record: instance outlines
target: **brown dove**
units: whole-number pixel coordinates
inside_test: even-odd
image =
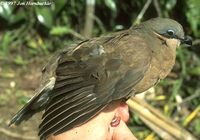
[[[39,135],[41,139],[44,139],[51,135],[57,135],[87,122],[115,100],[125,100],[136,94],[143,92],[155,85],[159,80],[165,78],[171,70],[175,62],[176,54],[176,48],[182,43],[192,45],[191,39],[185,36],[182,26],[177,22],[171,19],[163,18],[154,18],[125,30],[105,36],[98,37],[83,41],[79,43],[67,46],[53,57],[42,71],[43,75],[41,85],[36,92],[36,94],[30,100],[11,120],[10,125],[13,124],[19,125],[23,120],[28,120],[31,116],[40,111],[45,110],[39,129]]]

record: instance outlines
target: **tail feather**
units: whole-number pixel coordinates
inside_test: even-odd
[[[32,100],[24,106],[21,110],[17,112],[11,120],[9,124],[10,127],[13,123],[14,124],[18,125],[23,121],[25,121],[32,117],[36,112],[36,111],[31,109],[31,103],[35,100]]]
[[[53,77],[52,77],[49,82],[36,93],[22,109],[17,112],[11,120],[9,124],[10,127],[13,124],[19,125],[22,121],[25,121],[32,117],[34,114],[43,110],[44,110],[50,99],[49,94],[52,90],[54,86],[55,82],[55,78]]]

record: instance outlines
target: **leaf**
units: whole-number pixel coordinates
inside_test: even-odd
[[[200,76],[200,66],[198,66],[196,67],[190,68],[188,71],[188,73],[193,75]]]
[[[168,103],[170,106],[171,101],[172,103],[173,101],[179,92],[183,82],[183,81],[182,77],[181,79],[175,80],[173,86],[172,93],[170,97],[169,98]],[[173,108],[168,108],[171,110],[168,111],[168,115],[171,115]]]
[[[53,24],[53,17],[51,12],[49,8],[45,7],[40,8],[36,7],[35,10],[36,8],[36,13],[37,19],[40,23],[49,28],[51,28]]]
[[[10,21],[10,18],[12,14],[12,10],[13,10],[12,6],[7,3],[8,2],[4,2],[0,4],[0,16],[7,20],[8,21]]]
[[[196,119],[194,123],[195,126],[194,127],[196,132],[200,134],[200,119]]]
[[[52,27],[51,31],[50,32],[51,35],[62,35],[66,34],[70,32],[70,29],[68,27],[60,26],[55,26],[57,27]]]
[[[27,64],[27,61],[26,61],[19,55],[18,54],[14,61],[15,63],[19,65],[23,65]]]
[[[116,10],[116,4],[114,0],[104,0],[105,3],[107,7],[111,9],[112,11],[116,12],[117,8]]]
[[[57,12],[61,12],[59,11],[64,7],[67,2],[67,0],[57,0],[55,1],[54,2],[54,8],[53,6],[54,14],[56,15],[59,13]]]
[[[168,0],[165,5],[166,5],[166,8],[168,11],[172,10],[175,6],[177,2],[177,0]]]
[[[24,9],[19,9],[15,15],[13,15],[15,14],[11,15],[10,21],[10,24],[14,24],[24,19],[26,19],[26,15]]]
[[[187,6],[188,6],[185,12],[186,12],[187,20],[190,24],[193,32],[195,35],[195,36],[200,37],[200,33],[198,28],[200,25],[200,1],[198,0],[187,0]]]
[[[35,39],[30,39],[28,43],[28,47],[32,48],[33,49],[37,49],[38,45]]]
[[[0,50],[4,51],[2,52],[5,53],[7,55],[9,51],[10,47],[10,45],[14,39],[13,36],[12,32],[10,31],[6,31],[5,33],[4,31],[3,37],[2,35],[0,42],[1,40]]]

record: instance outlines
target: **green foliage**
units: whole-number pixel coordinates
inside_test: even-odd
[[[58,36],[66,34],[70,32],[70,28],[68,28],[64,26],[56,26],[58,27],[53,27],[50,32],[51,35],[60,35]]]
[[[199,135],[200,133],[200,119],[197,119],[194,124],[196,126],[194,128],[196,132],[196,135]]]
[[[104,0],[105,3],[107,7],[109,7],[115,14],[117,10],[116,6],[116,2],[115,4],[114,0]]]
[[[50,9],[46,7],[38,8],[37,6],[35,9],[36,11],[37,19],[40,23],[49,28],[51,28],[53,24],[53,17]]]
[[[24,105],[31,99],[26,96],[21,96],[20,98],[19,96],[18,103]]]
[[[195,36],[200,37],[200,30],[199,32],[200,26],[200,1],[198,0],[188,0],[186,1],[188,6],[186,9],[186,13],[187,19],[190,24],[192,30]]]
[[[10,18],[12,14],[13,8],[12,6],[6,3],[1,5],[0,6],[0,15],[4,18],[9,21],[11,18]]]
[[[165,7],[167,11],[169,11],[173,9],[176,5],[177,4],[177,0],[168,0],[167,2],[166,0]]]

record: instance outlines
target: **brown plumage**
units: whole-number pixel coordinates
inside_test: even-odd
[[[156,84],[161,79],[165,78],[172,68],[175,62],[176,48],[181,42],[191,44],[190,40],[184,37],[184,33],[181,25],[173,20],[161,18],[155,18],[126,30],[109,35],[86,40],[78,44],[74,44],[66,47],[51,59],[43,70],[43,79],[41,85],[34,96],[12,119],[10,124],[20,124],[23,120],[27,120],[34,114],[42,110],[45,110],[42,121],[39,127],[39,134],[42,140],[43,139],[51,135],[57,135],[82,124],[88,121],[114,100],[127,99],[135,94],[145,91]]]

